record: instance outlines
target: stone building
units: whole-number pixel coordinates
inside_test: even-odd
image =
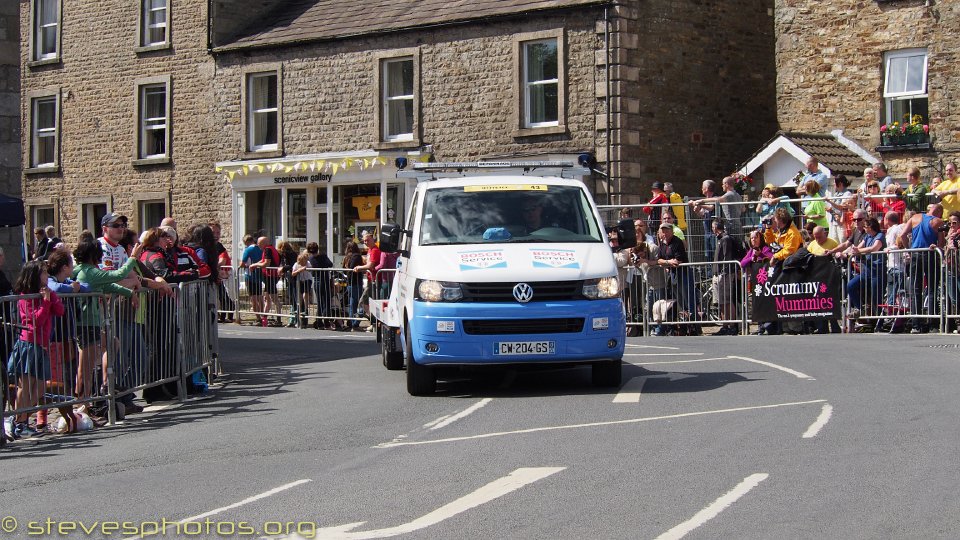
[[[20,101],[20,59],[19,55],[20,39],[18,8],[14,2],[0,3],[0,194],[21,198],[21,155],[19,105]],[[22,261],[21,250],[24,239],[23,229],[19,228],[0,228],[0,244],[5,254],[5,264],[3,269],[12,282]]]
[[[51,210],[69,241],[83,228],[99,229],[96,216],[108,210],[126,213],[140,229],[171,213],[181,223],[218,217],[236,249],[240,235],[254,233],[301,242],[316,240],[335,253],[344,234],[403,213],[410,188],[395,180],[394,156],[443,161],[565,158],[595,154],[601,173],[587,179],[601,204],[646,201],[652,180],[671,180],[684,194],[695,194],[702,178],[726,175],[775,131],[773,0],[734,0],[690,5],[663,0],[610,3],[591,0],[522,0],[452,5],[438,1],[243,0],[198,2],[156,0],[62,3],[57,0],[20,0],[23,71],[24,189],[32,213]],[[37,123],[44,109],[54,111],[55,126]]]
[[[960,16],[960,3],[955,0],[929,1],[894,0],[856,1],[777,0],[776,5],[776,53],[778,122],[782,130],[822,134],[842,129],[843,136],[857,142],[887,164],[893,177],[903,179],[909,167],[920,166],[926,181],[942,174],[945,163],[960,158],[960,110],[955,105],[960,99],[960,36],[955,29]],[[918,136],[893,138],[881,136],[881,126],[918,117]],[[929,126],[929,136],[921,132],[923,124]]]

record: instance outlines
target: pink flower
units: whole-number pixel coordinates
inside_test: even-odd
[[[882,133],[886,133],[888,130],[888,128],[886,124],[885,124],[881,126],[880,131]]]
[[[901,128],[901,133],[905,133],[906,131],[907,126],[906,125],[902,125]]]
[[[819,287],[819,291],[821,294],[827,292],[827,288],[826,284],[822,283],[821,284]]]
[[[928,134],[929,132],[929,125],[925,124],[923,126],[923,130],[925,134]]]

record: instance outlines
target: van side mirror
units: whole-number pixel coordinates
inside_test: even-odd
[[[637,244],[637,240],[634,222],[632,219],[625,219],[620,221],[619,221],[615,228],[617,236],[617,249],[625,249],[635,247]]]
[[[387,223],[382,225],[380,230],[379,245],[381,251],[388,253],[394,253],[398,251],[403,234],[407,232],[397,224],[391,223]]]

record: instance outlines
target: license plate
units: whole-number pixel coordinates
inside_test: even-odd
[[[518,342],[500,342],[494,343],[494,355],[501,356],[530,355],[551,355],[555,354],[555,341],[520,341]]]

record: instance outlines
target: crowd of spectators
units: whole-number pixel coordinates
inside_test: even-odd
[[[736,189],[743,176],[732,175],[722,179],[719,191],[713,179],[702,182],[702,197],[690,198],[685,205],[674,205],[676,193],[663,182],[653,182],[651,200],[642,207],[642,218],[634,220],[639,244],[618,258],[628,295],[628,309],[636,322],[639,305],[646,304],[655,335],[700,333],[700,324],[673,325],[669,322],[706,320],[702,286],[690,287],[691,282],[708,283],[721,320],[738,320],[739,292],[730,276],[728,261],[738,260],[745,275],[752,275],[763,265],[776,267],[802,250],[814,257],[829,257],[844,271],[848,318],[855,322],[863,314],[875,319],[882,315],[931,313],[940,308],[957,315],[957,272],[960,244],[960,176],[954,163],[947,164],[944,177],[925,182],[918,167],[908,169],[903,182],[894,179],[882,162],[864,170],[862,183],[854,187],[845,175],[826,177],[815,158],[810,158],[795,179],[795,196],[774,185],[766,184],[754,202]],[[822,321],[815,324],[761,324],[757,334],[842,332],[840,321]],[[925,333],[933,329],[930,318],[918,317],[894,323],[870,322],[869,329]],[[693,224],[692,216],[702,222],[702,244],[690,228],[676,226],[678,221]],[[718,334],[739,334],[739,324],[723,323]],[[941,250],[948,282],[939,284],[941,259],[933,248]],[[695,275],[681,264],[692,261],[717,263],[697,267]],[[946,288],[947,305],[936,305],[941,285]],[[637,290],[640,274],[646,276],[646,291]],[[632,215],[631,208],[623,208],[619,218]],[[858,330],[867,327],[866,323],[851,327]]]
[[[109,212],[101,220],[100,237],[84,230],[73,249],[56,237],[53,226],[35,230],[37,241],[31,260],[26,262],[12,283],[0,270],[0,295],[32,295],[4,305],[1,345],[6,359],[2,388],[4,402],[20,410],[37,406],[52,383],[63,401],[84,400],[74,407],[59,407],[65,431],[75,430],[81,417],[89,417],[94,425],[102,425],[107,415],[105,395],[111,381],[120,392],[155,380],[156,368],[148,365],[169,352],[172,321],[157,307],[162,300],[174,296],[172,285],[192,281],[208,281],[220,287],[230,271],[229,255],[219,241],[220,225],[216,221],[194,225],[181,235],[173,218],[166,218],[161,225],[138,234],[129,228],[127,216]],[[0,443],[50,430],[46,409],[33,414],[23,413],[6,418]],[[140,397],[147,403],[175,395],[175,385],[145,387]],[[124,416],[143,411],[133,391],[118,398],[118,413]],[[117,340],[111,344],[104,329],[107,308],[117,317]],[[105,304],[97,297],[60,297],[72,293],[100,293],[119,300],[117,304]],[[187,391],[203,392],[209,372],[191,380]],[[149,312],[153,327],[145,328]],[[107,354],[112,346],[119,354]],[[0,268],[4,257],[0,251]],[[108,358],[116,363],[109,367]]]

